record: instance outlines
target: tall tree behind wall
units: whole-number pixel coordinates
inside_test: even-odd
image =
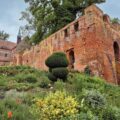
[[[28,30],[33,30],[35,31],[31,38],[31,42],[37,43],[39,42],[51,34],[55,32],[63,27],[69,23],[76,19],[77,12],[83,14],[84,9],[89,6],[96,3],[101,3],[106,1],[104,0],[25,0],[26,3],[28,3],[28,9],[27,7],[26,11],[22,12],[22,18],[20,19],[24,19],[27,20],[29,28],[31,28]]]
[[[1,31],[0,32],[0,40],[7,40],[9,38],[9,34],[5,33],[7,32]]]

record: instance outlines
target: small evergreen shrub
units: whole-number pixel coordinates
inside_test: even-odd
[[[50,57],[49,56],[45,62],[48,67],[51,68],[63,67],[67,67],[68,66],[68,62],[67,58],[65,54],[61,52],[56,52],[58,53],[53,53]]]
[[[54,52],[51,56],[46,59],[45,63],[49,68],[49,72],[51,73],[48,74],[48,78],[52,81],[54,82],[58,80],[56,79],[60,79],[65,80],[67,78],[68,72],[68,71],[66,67],[68,66],[68,61],[66,56],[65,53],[59,52],[55,53]]]
[[[100,95],[102,94],[98,92],[93,90],[94,91],[88,91],[85,97],[85,102],[87,106],[95,110],[99,109],[97,110],[99,110],[104,108],[106,104],[106,99],[102,96],[104,95]]]
[[[57,78],[65,80],[67,78],[68,72],[67,68],[62,68],[58,67],[60,68],[55,68],[52,70],[52,74]]]

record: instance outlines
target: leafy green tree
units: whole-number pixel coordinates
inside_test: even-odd
[[[118,18],[114,18],[110,21],[114,24],[120,24],[120,19]]]
[[[0,32],[0,40],[7,40],[9,38],[9,34],[5,33],[7,32],[1,31]]]
[[[22,12],[22,19],[26,19],[28,22],[29,26],[32,26],[29,28],[33,28],[35,31],[31,39],[31,42],[37,43],[39,42],[46,37],[60,29],[72,21],[76,19],[77,12],[83,14],[84,9],[89,6],[95,3],[101,3],[106,1],[104,0],[25,0],[25,2],[29,5],[26,11],[24,12]]]

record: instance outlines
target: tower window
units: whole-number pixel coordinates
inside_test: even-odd
[[[77,21],[74,25],[74,29],[76,33],[79,29],[79,23]]]
[[[9,55],[6,53],[5,56],[6,57]]]
[[[68,29],[65,29],[64,32],[65,37],[68,37]]]
[[[55,34],[55,39],[57,39],[57,34]]]

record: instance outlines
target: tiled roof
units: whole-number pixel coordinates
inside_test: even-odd
[[[0,40],[0,49],[4,49],[11,50],[15,48],[16,47],[16,43],[15,43],[8,41]]]

